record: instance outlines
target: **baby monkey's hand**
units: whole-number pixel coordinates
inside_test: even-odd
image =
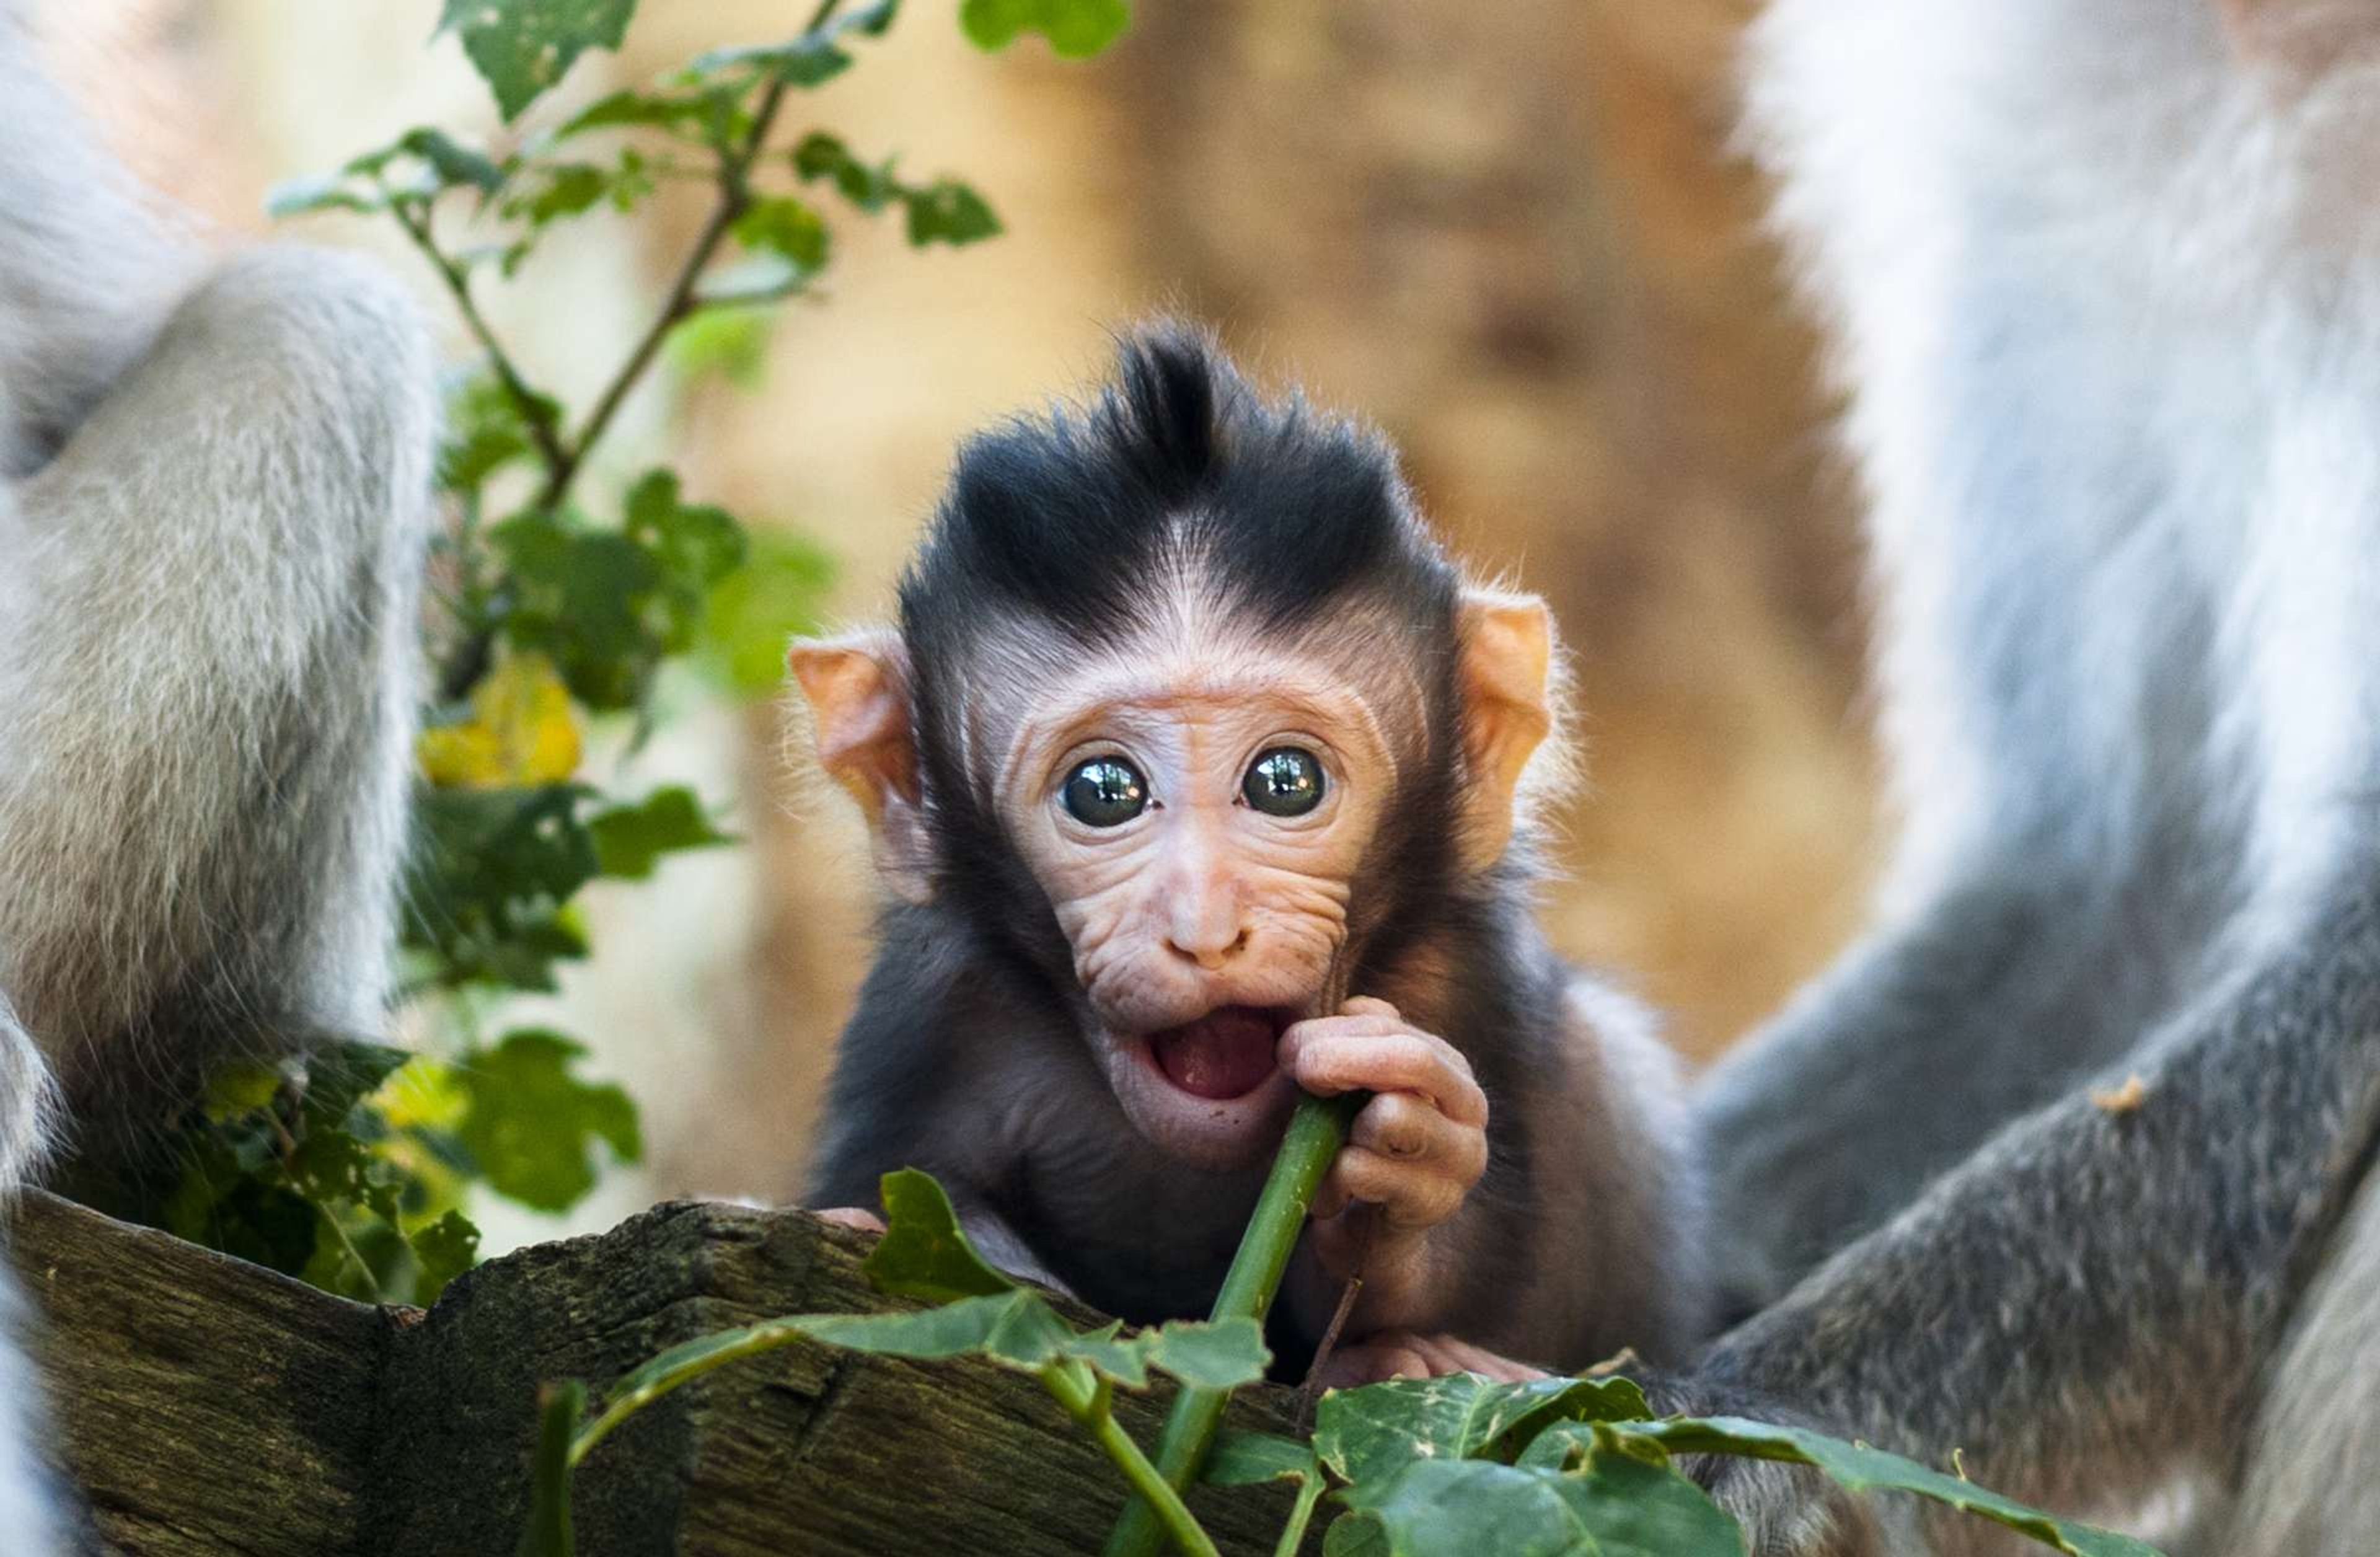
[[[1341,1283],[1360,1273],[1366,1280],[1354,1333],[1388,1326],[1427,1326],[1438,1296],[1439,1253],[1430,1235],[1455,1213],[1486,1168],[1488,1105],[1464,1056],[1443,1040],[1412,1026],[1386,1001],[1355,997],[1336,1015],[1295,1023],[1281,1035],[1279,1064],[1305,1091],[1324,1097],[1358,1089],[1375,1093],[1358,1115],[1313,1200],[1309,1246],[1324,1271]]]

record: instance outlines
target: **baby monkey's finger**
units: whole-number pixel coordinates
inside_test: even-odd
[[[1282,1062],[1304,1090],[1324,1096],[1355,1089],[1417,1093],[1432,1101],[1446,1115],[1465,1125],[1486,1125],[1488,1105],[1463,1056],[1441,1040],[1408,1027],[1383,1033],[1367,1032],[1340,1037],[1317,1026],[1314,1034],[1297,1034],[1299,1041],[1284,1046]]]
[[[1349,1141],[1391,1159],[1432,1165],[1472,1183],[1485,1167],[1485,1135],[1479,1128],[1453,1122],[1426,1100],[1408,1092],[1378,1093],[1358,1114],[1350,1131]]]
[[[1403,1233],[1424,1230],[1445,1221],[1461,1207],[1469,1186],[1434,1166],[1394,1159],[1362,1146],[1350,1146],[1341,1150],[1325,1179],[1324,1186],[1344,1199],[1377,1205],[1383,1229]]]

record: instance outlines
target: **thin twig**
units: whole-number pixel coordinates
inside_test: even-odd
[[[392,203],[391,213],[412,242],[431,265],[454,298],[467,327],[487,354],[499,383],[527,428],[550,480],[570,462],[540,398],[528,386],[470,295],[468,272],[438,248],[431,234],[427,205],[417,213],[401,201]]]
[[[1377,1210],[1365,1207],[1357,1238],[1354,1273],[1346,1283],[1333,1312],[1318,1342],[1300,1392],[1299,1420],[1302,1428],[1309,1428],[1323,1384],[1323,1373],[1362,1291],[1377,1231]]]
[[[751,127],[742,142],[722,160],[716,173],[722,198],[693,243],[654,319],[597,400],[579,432],[566,445],[540,494],[538,506],[551,508],[561,504],[591,448],[600,440],[672,330],[698,308],[695,294],[699,280],[735,221],[746,213],[750,204],[749,172],[763,149],[789,87],[782,74],[770,82],[756,110]],[[830,19],[842,0],[822,0],[803,31],[814,32]]]
[[[1038,1374],[1046,1389],[1088,1433],[1150,1507],[1156,1529],[1187,1557],[1216,1557],[1217,1548],[1176,1491],[1111,1414],[1112,1382],[1102,1376],[1092,1380],[1082,1365],[1061,1357],[1043,1367]]]

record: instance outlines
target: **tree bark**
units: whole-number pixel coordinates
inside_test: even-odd
[[[48,1320],[38,1344],[51,1384],[62,1462],[109,1546],[142,1557],[444,1557],[512,1551],[527,1511],[527,1465],[539,1383],[575,1376],[597,1392],[661,1348],[774,1314],[893,1307],[859,1272],[869,1236],[795,1212],[686,1201],[655,1208],[603,1235],[521,1249],[461,1277],[430,1311],[354,1304],[253,1266],[35,1191],[18,1210],[11,1252]],[[645,1409],[591,1454],[573,1484],[580,1551],[594,1554],[1044,1552],[1096,1550],[1122,1502],[1121,1479],[1030,1378],[976,1362],[910,1364],[804,1345],[724,1367]],[[1287,1491],[1199,1490],[1191,1502],[1226,1551],[1269,1551]],[[1290,1391],[1266,1387],[1234,1404],[1240,1425],[1283,1431],[1293,1409]],[[1162,1388],[1118,1402],[1118,1417],[1147,1445],[1168,1399]]]

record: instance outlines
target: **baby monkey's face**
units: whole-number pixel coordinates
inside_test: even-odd
[[[1347,935],[1358,889],[1387,894],[1411,862],[1383,858],[1382,833],[1437,837],[1448,855],[1421,868],[1483,872],[1498,863],[1512,832],[1520,771],[1548,729],[1549,623],[1540,602],[1466,590],[1445,629],[1457,707],[1432,715],[1422,678],[1434,661],[1378,613],[1344,603],[1297,631],[1264,632],[1208,608],[1208,595],[1184,589],[1126,641],[1088,645],[1039,621],[975,620],[969,662],[928,678],[958,705],[911,711],[911,651],[889,629],[795,645],[791,663],[812,712],[821,766],[858,800],[870,823],[879,871],[895,897],[922,906],[936,901],[938,873],[958,868],[922,779],[914,730],[952,729],[965,781],[996,810],[1003,836],[1044,894],[1069,948],[1080,1028],[1129,1120],[1153,1144],[1187,1165],[1220,1170],[1257,1162],[1271,1147],[1296,1089],[1280,1063],[1281,1038],[1293,1024],[1319,1016]]]
[[[1295,1089],[1275,1062],[1278,1038],[1292,1022],[1315,1014],[1346,930],[1352,881],[1395,789],[1397,768],[1377,695],[1313,658],[1208,639],[1110,659],[1033,689],[1032,712],[1009,742],[998,787],[1010,833],[1052,904],[1096,1028],[1092,1037],[1117,1098],[1140,1131],[1170,1153],[1196,1165],[1222,1168],[1255,1160],[1270,1144]]]

